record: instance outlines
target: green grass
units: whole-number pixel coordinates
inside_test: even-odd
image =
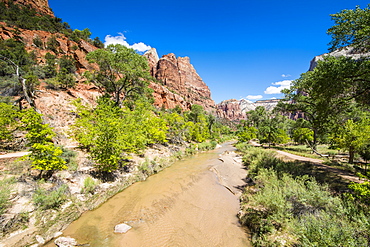
[[[16,180],[12,177],[13,178],[8,178],[0,180],[0,215],[4,214],[5,213],[7,209],[11,204],[9,200],[10,195],[12,191],[15,181]]]

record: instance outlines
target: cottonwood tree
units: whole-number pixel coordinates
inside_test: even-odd
[[[91,157],[95,162],[98,170],[104,172],[111,172],[117,170],[119,167],[124,165],[124,161],[130,153],[140,153],[149,144],[166,142],[166,135],[167,129],[166,122],[155,115],[147,104],[137,103],[135,109],[131,110],[126,107],[120,107],[113,101],[107,97],[102,97],[98,99],[98,105],[94,108],[83,105],[80,100],[73,103],[77,106],[76,112],[78,116],[75,123],[72,127],[72,131],[75,139],[80,143],[81,147],[87,150]]]
[[[52,139],[56,135],[48,124],[44,124],[41,115],[32,109],[27,109],[22,112],[21,119],[21,124],[23,125],[23,129],[27,131],[26,137],[28,141],[28,146],[30,146],[30,152],[32,152],[23,158],[31,160],[33,169],[37,169],[43,171],[47,171],[60,170],[67,169],[66,162],[62,157],[63,152],[60,147],[55,146]]]
[[[328,30],[328,34],[332,36],[332,41],[328,44],[332,46],[328,49],[331,51],[348,46],[351,46],[361,51],[368,51],[370,48],[370,13],[369,4],[367,8],[361,9],[358,5],[354,10],[350,9],[351,10],[345,9],[338,13],[331,15],[332,19],[336,24]]]
[[[89,53],[86,57],[90,63],[95,63],[99,66],[99,70],[97,70],[92,73],[87,73],[86,76],[93,82],[107,93],[113,94],[115,103],[120,106],[125,103],[132,108],[135,101],[139,99],[151,98],[151,92],[148,87],[148,82],[151,78],[149,71],[149,67],[146,59],[135,52],[134,50],[119,44],[113,44],[104,49],[99,49]]]
[[[348,57],[337,57],[327,56],[321,62],[320,60],[314,70],[303,73],[299,79],[293,81],[291,87],[282,91],[286,97],[279,103],[278,108],[282,111],[294,113],[303,113],[304,117],[310,125],[308,127],[312,129],[313,133],[313,147],[315,148],[318,140],[318,136],[327,133],[334,126],[348,117],[348,114],[357,108],[366,108],[367,104],[370,86],[370,61],[366,59],[355,60]]]
[[[355,121],[351,119],[347,120],[344,124],[339,127],[335,133],[333,133],[332,139],[341,149],[349,151],[349,164],[354,162],[354,154],[360,152],[367,148],[370,143],[370,117],[364,117],[358,121]]]

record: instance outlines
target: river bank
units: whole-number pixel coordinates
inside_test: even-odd
[[[57,235],[69,224],[84,212],[95,208],[114,195],[136,182],[145,180],[147,177],[164,169],[180,158],[190,154],[193,150],[178,146],[153,145],[151,148],[147,149],[143,155],[133,157],[126,166],[105,177],[95,172],[93,165],[85,153],[78,151],[76,159],[77,167],[74,169],[56,172],[46,180],[37,178],[38,172],[29,169],[29,165],[19,160],[15,157],[6,157],[0,160],[1,180],[12,179],[9,185],[11,192],[10,206],[1,218],[1,237],[0,246],[8,247],[17,246],[27,246],[31,244],[35,246],[40,246]],[[46,205],[35,206],[35,195],[36,191],[41,191],[47,203],[58,202],[58,196],[64,198],[57,207],[40,208]],[[59,195],[51,194],[64,186],[66,188],[63,194]],[[87,180],[92,181],[87,192],[86,185]]]
[[[113,179],[96,183],[93,191],[87,193],[83,192],[84,186],[84,181],[91,176],[91,164],[89,166],[87,157],[82,154],[79,155],[79,161],[80,165],[77,171],[68,171],[59,172],[53,175],[52,179],[41,184],[30,177],[17,178],[16,189],[12,200],[16,202],[8,212],[11,212],[7,216],[10,223],[20,215],[26,214],[27,218],[17,230],[3,234],[0,246],[26,246],[24,245],[40,246],[52,239],[62,234],[61,232],[74,220],[78,218],[85,212],[93,209],[99,206],[111,197],[133,184],[137,182],[146,180],[149,176],[158,172],[169,166],[181,157],[187,154],[194,154],[197,148],[193,146],[187,150],[183,147],[166,147],[157,145],[147,151],[142,157],[133,157],[132,163],[127,167],[118,171],[113,177]],[[32,204],[33,196],[33,192],[39,187],[52,189],[52,186],[59,186],[62,184],[68,184],[69,192],[69,198],[57,209],[51,209],[39,210]],[[229,182],[227,176],[220,177],[218,173],[219,184],[224,183],[225,188],[232,188],[240,185],[235,184],[226,184],[225,181]],[[217,160],[222,164],[222,160],[233,159],[236,157],[228,158],[227,155]],[[213,168],[222,171],[222,166]],[[99,179],[92,177],[95,181]]]
[[[224,246],[250,246],[246,230],[240,226],[237,215],[240,208],[239,196],[242,189],[246,172],[241,165],[241,160],[234,151],[234,147],[228,143],[215,150],[199,154],[174,163],[171,167],[149,178],[144,182],[136,183],[114,196],[95,210],[87,212],[63,231],[63,236],[75,238],[79,244],[88,244],[92,246]],[[124,234],[117,234],[113,233],[115,225],[123,223],[130,225],[133,228]],[[46,246],[56,246],[51,243]]]

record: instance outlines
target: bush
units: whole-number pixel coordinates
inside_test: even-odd
[[[211,150],[215,149],[215,148],[217,144],[217,142],[213,141],[209,142],[203,142],[198,144],[198,150],[202,151]]]
[[[327,185],[321,185],[312,177],[306,175],[300,176],[294,170],[298,169],[295,162],[284,162],[276,157],[270,152],[262,149],[248,148],[247,153],[243,158],[248,167],[254,182],[254,189],[246,189],[251,193],[245,193],[242,197],[242,212],[240,216],[241,221],[244,225],[248,226],[252,233],[252,241],[255,246],[369,246],[370,232],[370,219],[367,215],[367,207],[363,205],[354,203],[351,197],[344,197],[333,196]],[[292,170],[294,175],[288,174]]]
[[[67,199],[68,186],[67,185],[63,185],[61,186],[55,190],[49,191],[39,188],[36,190],[33,196],[33,200],[34,204],[40,208],[45,210],[48,209],[56,209],[66,201]]]
[[[82,188],[81,193],[85,193],[86,194],[91,193],[91,194],[95,191],[97,184],[97,182],[93,179],[91,177],[87,177],[84,181],[84,187]]]

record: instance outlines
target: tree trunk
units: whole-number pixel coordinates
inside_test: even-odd
[[[355,152],[352,147],[349,149],[349,163],[352,164],[354,163],[354,156]]]
[[[315,129],[313,129],[314,134],[313,137],[313,142],[312,147],[316,152],[317,148],[317,130]]]
[[[22,89],[23,89],[24,96],[26,100],[29,104],[36,112],[41,113],[37,108],[35,103],[33,99],[29,96],[28,91],[28,89],[26,83],[26,79],[23,78],[19,76],[19,79],[22,85]]]

